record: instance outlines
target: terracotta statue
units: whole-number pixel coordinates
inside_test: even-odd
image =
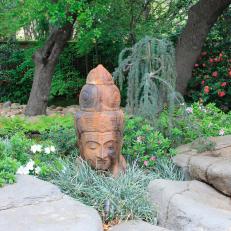
[[[120,108],[120,92],[114,83],[111,75],[102,65],[98,65],[95,69],[91,70],[87,77],[86,85],[82,88],[79,99],[80,109],[76,117],[76,123],[78,139],[78,144],[80,151],[81,157],[89,162],[90,165],[96,169],[105,170],[111,170],[115,177],[121,170],[124,171],[126,167],[126,163],[124,158],[121,154],[123,131],[124,115]]]

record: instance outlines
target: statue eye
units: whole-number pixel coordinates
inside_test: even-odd
[[[88,148],[92,149],[93,150],[97,148],[98,146],[98,144],[94,142],[88,142],[88,145],[87,143]]]

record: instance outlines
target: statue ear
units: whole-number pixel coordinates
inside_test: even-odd
[[[77,148],[78,146],[80,154],[83,158],[83,146],[81,140],[81,136],[78,132]]]

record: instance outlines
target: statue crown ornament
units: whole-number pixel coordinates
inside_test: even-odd
[[[112,171],[113,175],[117,176],[121,170],[125,172],[126,164],[125,160],[121,153],[123,135],[124,115],[120,107],[120,99],[121,101],[120,93],[112,78],[111,74],[101,65],[99,65],[89,72],[86,83],[81,90],[79,98],[80,110],[77,114],[75,120],[78,139],[78,144],[81,157],[87,161],[93,168],[101,170],[108,170]]]

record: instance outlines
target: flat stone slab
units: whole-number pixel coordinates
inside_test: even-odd
[[[0,211],[2,210],[29,205],[36,204],[41,202],[52,201],[62,199],[63,195],[57,186],[54,185],[48,182],[43,181],[31,176],[25,175],[19,175],[21,176],[17,176],[17,183],[9,185],[7,185],[2,188],[0,188]]]
[[[50,183],[43,181],[31,176],[17,176],[17,183],[12,185],[8,185],[0,189],[0,230],[15,231],[24,231],[28,230],[33,231],[62,231],[66,230],[71,231],[102,231],[103,229],[101,219],[97,211],[96,210],[81,203],[61,193],[57,186],[53,185]]]
[[[132,221],[124,222],[117,225],[116,225],[109,230],[112,231],[168,231],[168,229],[163,228],[153,225],[152,225],[148,223],[143,221],[133,220]]]
[[[208,185],[202,182],[194,180],[192,181],[182,181],[158,180],[154,180],[149,184],[148,188],[151,198],[152,203],[157,207],[158,215],[158,221],[159,225],[177,231],[231,231],[231,198],[221,194]]]
[[[197,179],[205,182],[211,185],[221,192],[231,197],[231,139],[231,135],[227,136],[209,138],[216,143],[215,149],[212,151],[207,151],[202,153],[198,153],[195,149],[193,149],[191,144],[181,146],[177,148],[177,155],[173,159],[176,165],[182,168],[186,174],[192,179]]]

